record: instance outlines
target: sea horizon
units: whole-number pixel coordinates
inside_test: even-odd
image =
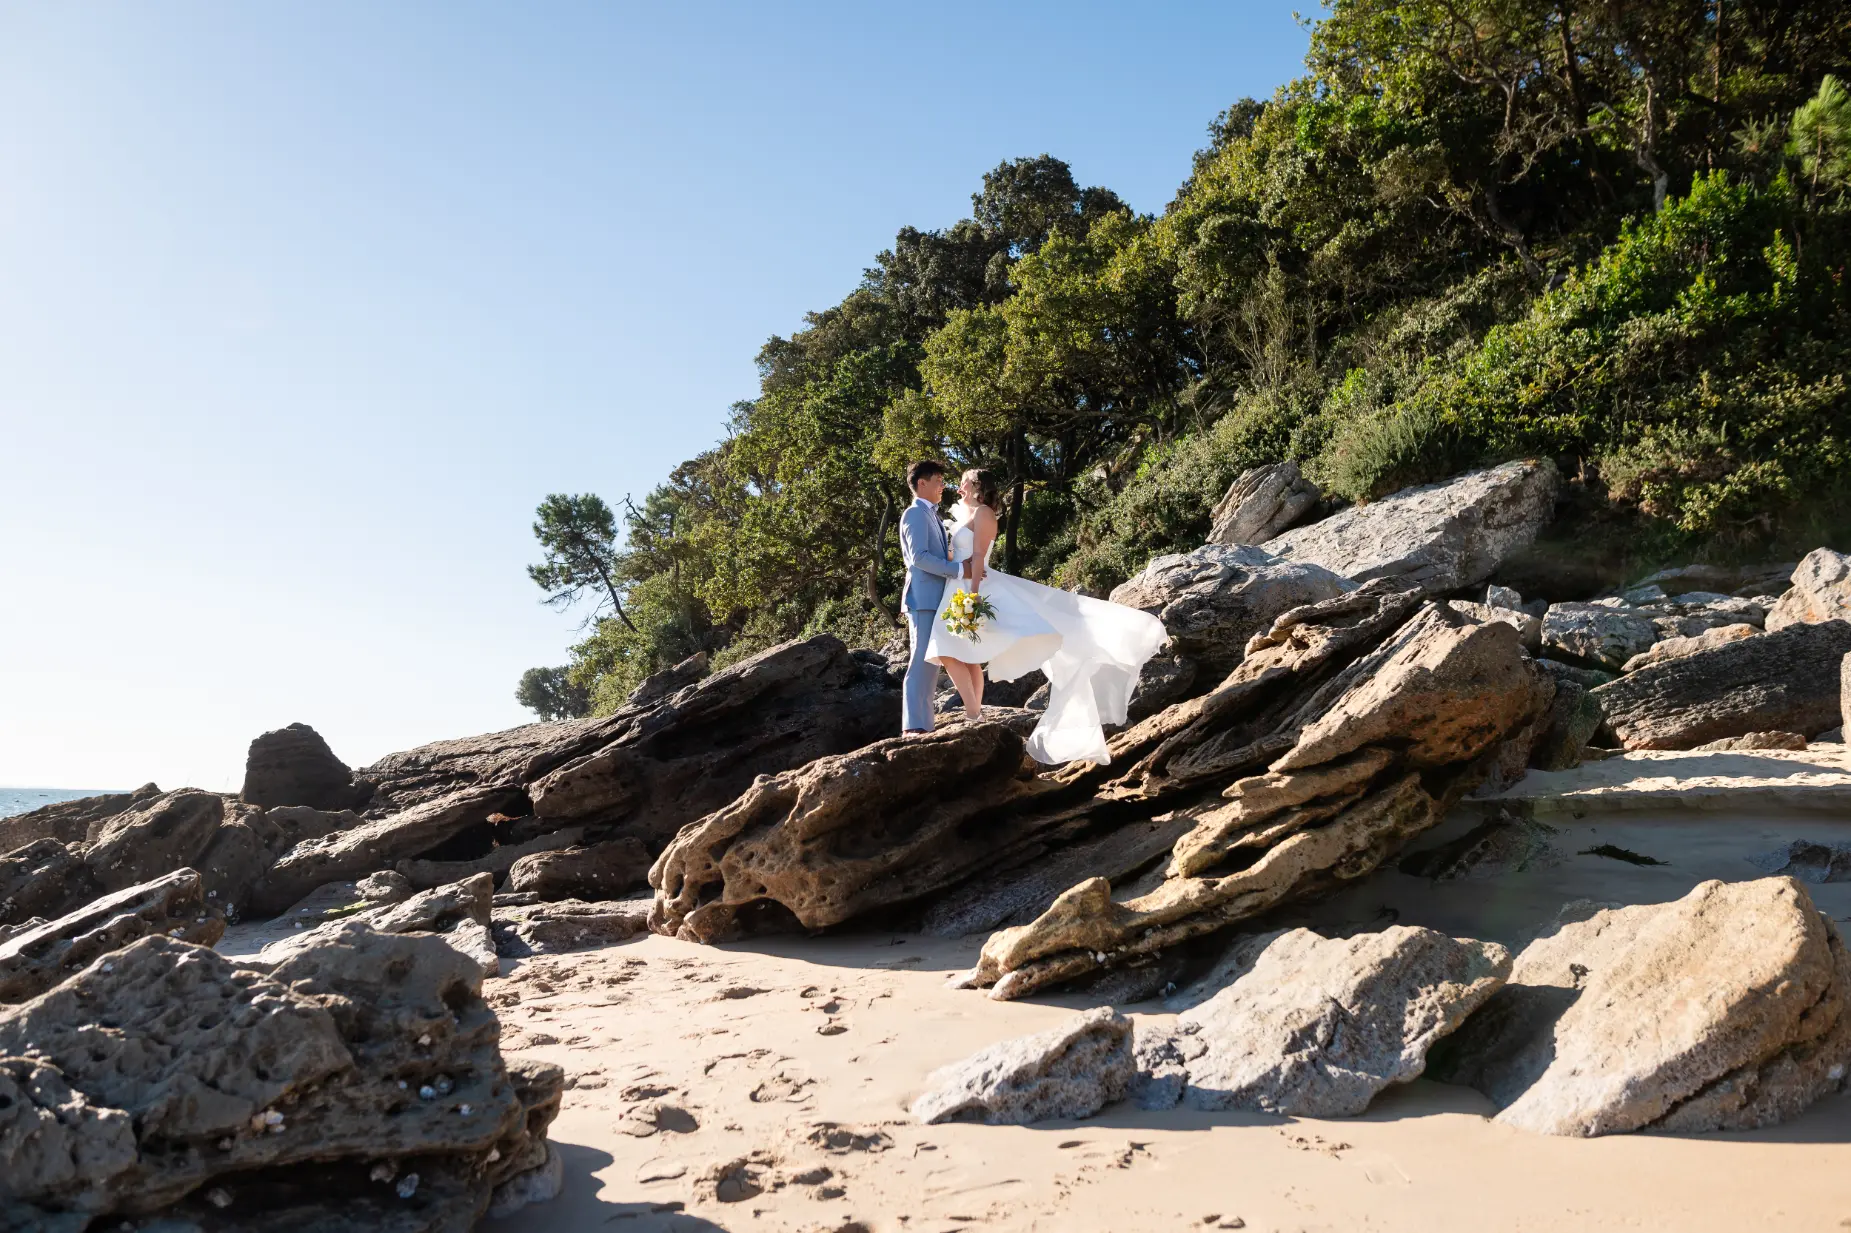
[[[0,819],[26,813],[58,802],[132,790],[120,788],[96,788],[74,789],[39,787],[16,787],[0,785]]]

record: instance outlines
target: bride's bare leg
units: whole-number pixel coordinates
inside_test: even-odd
[[[967,717],[975,719],[981,714],[982,666],[946,659],[944,666],[951,677],[963,703]]]

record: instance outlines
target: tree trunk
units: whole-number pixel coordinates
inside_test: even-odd
[[[878,607],[890,622],[897,620],[895,612],[886,605],[880,593],[879,580],[880,568],[885,546],[885,537],[892,522],[893,504],[890,495],[883,488],[880,493],[882,505],[881,516],[873,542],[866,584],[867,598]]]
[[[1005,525],[1005,572],[1013,574],[1018,572],[1017,532],[1025,493],[1025,444],[1023,431],[1018,428],[1011,444],[1011,468],[1013,483],[1009,510]]]

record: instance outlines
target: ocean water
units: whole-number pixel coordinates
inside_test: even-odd
[[[124,791],[120,789],[88,789],[20,788],[0,787],[0,818],[28,812],[53,803],[111,792]]]

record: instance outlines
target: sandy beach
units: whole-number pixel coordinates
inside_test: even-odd
[[[483,1226],[498,1233],[578,1233],[599,1230],[1138,1230],[1237,1228],[1278,1233],[1369,1229],[1378,1233],[1811,1230],[1851,1229],[1851,1096],[1830,1097],[1790,1123],[1758,1132],[1684,1137],[1638,1134],[1587,1140],[1530,1135],[1490,1122],[1491,1104],[1473,1090],[1423,1080],[1383,1093],[1363,1118],[1323,1121],[1239,1114],[1147,1113],[1121,1103],[1088,1120],[1021,1127],[919,1126],[906,1112],[932,1070],[997,1041],[1049,1027],[1090,1002],[1078,995],[1004,1004],[944,987],[948,975],[970,965],[982,940],[865,932],[705,947],[652,936],[604,949],[505,963],[487,993],[502,1015],[507,1050],[559,1062],[570,1076],[564,1109],[551,1134],[566,1160],[567,1188],[556,1201]],[[1329,927],[1385,916],[1478,937],[1515,941],[1570,898],[1652,903],[1678,897],[1702,879],[1762,876],[1746,859],[1797,838],[1851,841],[1851,823],[1829,815],[1764,811],[1634,811],[1550,817],[1549,850],[1523,870],[1437,881],[1388,869],[1304,917]],[[1810,886],[1818,905],[1842,927],[1851,916],[1851,883]],[[1647,866],[1580,852],[1603,843],[1666,862]],[[1415,847],[1429,850],[1477,820],[1464,811]],[[1156,1001],[1128,1008],[1137,1019],[1164,1013]]]

